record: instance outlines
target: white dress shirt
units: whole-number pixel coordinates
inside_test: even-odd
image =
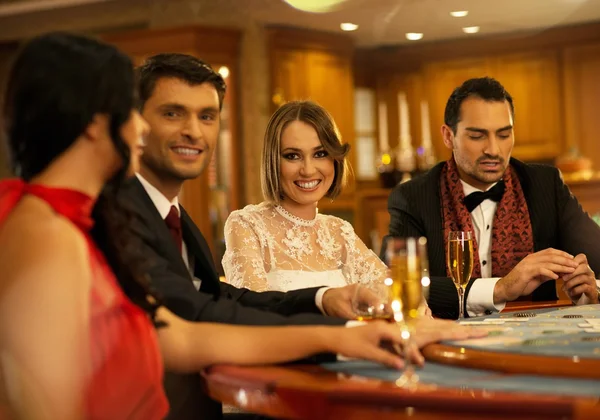
[[[504,309],[505,303],[494,304],[493,299],[494,290],[496,283],[501,277],[491,277],[492,273],[492,262],[491,258],[492,244],[492,231],[494,218],[497,207],[497,203],[490,199],[486,199],[477,207],[473,211],[471,215],[474,231],[478,246],[478,252],[481,268],[481,278],[475,280],[468,294],[466,307],[467,311],[470,316],[479,316],[484,315],[488,312],[498,312]],[[465,196],[480,190],[472,186],[461,180]],[[586,304],[590,301],[584,293],[576,303],[577,305]],[[596,283],[600,286],[600,281],[596,279]],[[495,184],[492,184],[488,189],[492,188]]]
[[[496,283],[500,278],[498,277],[491,277],[492,272],[491,247],[493,221],[498,203],[490,199],[485,199],[479,206],[475,208],[471,214],[475,237],[478,247],[478,253],[481,269],[481,278],[477,279],[473,283],[467,297],[466,309],[470,316],[477,316],[484,315],[487,311],[494,312],[498,312],[505,308],[505,302],[495,305],[493,299],[493,294]],[[472,186],[461,180],[465,196],[480,190]],[[496,184],[492,184],[488,189],[493,187]]]
[[[155,187],[141,175],[138,172],[136,175],[157,209],[163,221],[169,213],[172,206],[177,208],[179,215],[182,215],[177,196],[171,202]],[[201,284],[201,280],[194,276],[194,266],[193,255],[190,259],[185,242],[182,239],[182,247],[181,252],[184,263],[192,277],[193,283],[196,289],[199,290]]]

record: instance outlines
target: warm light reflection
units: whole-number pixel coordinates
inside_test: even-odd
[[[387,165],[391,163],[391,155],[387,153],[385,153],[381,156],[381,160],[382,164]]]
[[[410,32],[412,33],[406,33],[406,38],[409,40],[419,40],[423,38],[423,33],[414,33]]]
[[[299,10],[307,12],[318,13],[323,13],[330,12],[334,10],[339,8],[341,4],[348,0],[283,0],[291,6]]]
[[[479,33],[480,27],[479,26],[473,26],[469,27],[466,27],[462,28],[463,32],[469,34]]]
[[[344,31],[355,31],[357,28],[358,30],[359,25],[353,23],[347,22],[346,23],[342,23],[340,24],[340,28]]]
[[[469,12],[465,10],[466,11],[454,11],[450,12],[450,15],[453,17],[458,17],[456,18],[462,17],[466,17],[469,13]]]
[[[230,73],[230,71],[228,67],[226,66],[222,66],[218,69],[218,73],[224,78],[222,79],[227,79]]]

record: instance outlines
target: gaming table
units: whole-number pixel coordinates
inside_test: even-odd
[[[300,365],[253,367],[218,366],[208,369],[204,374],[209,392],[212,397],[247,410],[275,417],[316,419],[321,418],[344,419],[378,418],[445,419],[600,419],[600,304],[579,307],[549,308],[497,314],[480,318],[468,318],[468,322],[491,329],[488,337],[458,342],[445,342],[429,346],[423,351],[428,361],[423,369],[418,371],[420,382],[416,388],[407,389],[395,384],[401,373],[373,363],[360,361],[339,362],[315,366]]]

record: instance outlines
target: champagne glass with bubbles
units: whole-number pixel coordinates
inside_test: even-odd
[[[464,297],[466,287],[470,280],[472,273],[474,257],[473,238],[472,233],[467,231],[453,231],[449,233],[447,253],[447,264],[453,281],[457,289],[459,300],[459,320],[464,318]]]
[[[411,363],[411,358],[416,352],[414,337],[416,322],[422,314],[423,301],[423,287],[424,273],[428,273],[423,267],[427,267],[426,238],[409,238],[387,237],[385,263],[389,266],[391,283],[391,304],[395,320],[399,324],[404,342],[403,348],[404,352],[405,367],[402,376],[395,382],[401,386],[411,386],[419,381]]]

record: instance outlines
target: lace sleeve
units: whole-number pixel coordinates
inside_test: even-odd
[[[356,234],[352,226],[347,221],[343,221],[341,227],[341,231],[345,241],[347,250],[346,261],[343,267],[344,274],[352,283],[361,282],[371,282],[384,279],[387,273],[387,267],[372,250],[368,248]]]
[[[267,290],[268,288],[264,263],[261,251],[262,246],[261,242],[252,225],[236,212],[233,212],[227,220],[224,227],[225,232],[226,250],[222,260],[222,264],[227,282],[236,287],[245,288],[260,292]]]

